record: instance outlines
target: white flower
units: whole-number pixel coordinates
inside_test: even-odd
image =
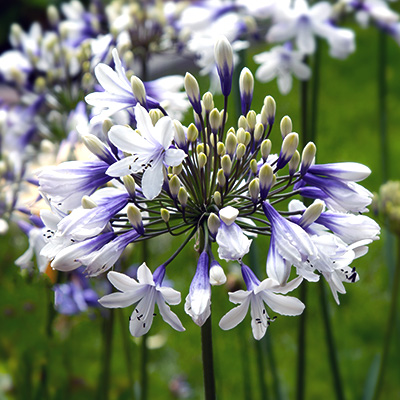
[[[111,165],[107,170],[107,174],[114,177],[119,177],[139,172],[144,171],[142,179],[142,188],[144,196],[150,200],[156,197],[161,191],[164,178],[164,164],[168,166],[178,166],[186,156],[183,150],[174,148],[170,148],[175,132],[171,119],[168,117],[164,117],[157,121],[154,127],[148,112],[138,103],[135,108],[135,114],[137,122],[137,130],[135,131],[130,128],[123,126],[113,126],[109,132],[109,138],[112,143],[120,149],[132,155],[125,158]]]
[[[253,335],[256,340],[260,340],[264,335],[271,321],[264,306],[264,302],[274,311],[284,315],[298,315],[302,313],[305,307],[301,301],[294,297],[281,295],[293,290],[299,286],[302,281],[301,277],[296,278],[284,286],[280,286],[275,280],[268,278],[261,282],[257,278],[248,266],[242,264],[242,273],[247,287],[247,291],[241,290],[229,293],[229,300],[235,304],[239,303],[240,305],[228,312],[221,320],[219,325],[223,330],[227,330],[236,326],[243,320],[247,313],[249,306],[251,307],[251,323]]]
[[[219,258],[226,260],[240,260],[243,256],[249,252],[250,247],[252,240],[248,239],[241,229],[235,222],[228,226],[221,219],[221,224],[219,228],[216,236],[216,240],[218,245],[218,252]]]
[[[120,308],[127,307],[133,304],[137,304],[131,316],[129,325],[131,334],[136,337],[146,334],[149,330],[152,324],[154,316],[154,307],[156,303],[163,320],[179,332],[185,330],[176,314],[174,314],[166,303],[174,305],[179,304],[181,300],[180,293],[169,287],[164,287],[160,286],[166,269],[162,266],[157,269],[153,276],[145,262],[137,269],[138,282],[124,274],[112,271],[107,274],[109,280],[120,292],[110,294],[99,299],[100,304],[109,308]]]
[[[276,77],[279,89],[282,94],[286,94],[289,93],[292,87],[292,74],[301,80],[308,80],[311,75],[311,69],[303,62],[304,54],[298,51],[293,50],[287,46],[275,46],[269,51],[261,53],[255,56],[254,57],[255,62],[261,64],[256,73],[256,78],[262,82],[268,82]]]

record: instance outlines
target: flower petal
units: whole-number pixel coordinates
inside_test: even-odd
[[[147,267],[146,263],[144,263],[140,265],[137,271],[137,276],[139,283],[144,284],[155,286],[154,282],[153,277],[151,270]]]
[[[157,303],[159,311],[164,321],[168,323],[171,327],[180,332],[185,331],[185,329],[182,324],[177,315],[171,311],[169,306],[165,303],[161,295],[157,298]]]
[[[228,330],[233,328],[239,324],[241,322],[242,322],[246,315],[248,310],[250,299],[249,295],[242,304],[236,307],[231,310],[224,316],[222,318],[219,323],[220,328],[224,330]]]
[[[123,292],[132,290],[138,288],[140,285],[137,281],[130,277],[125,274],[114,271],[110,271],[107,275],[108,279],[115,288]]]
[[[147,168],[143,175],[142,180],[142,190],[145,197],[150,200],[154,199],[161,191],[164,179],[163,168],[164,168],[161,156],[158,159],[154,160],[154,164]]]
[[[269,292],[264,291],[259,293],[260,295],[269,307],[274,311],[284,315],[294,316],[302,313],[305,307],[305,305],[298,299],[294,297],[289,296],[285,296]]]

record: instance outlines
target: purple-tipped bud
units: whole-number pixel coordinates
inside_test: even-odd
[[[218,73],[220,78],[221,88],[222,94],[227,97],[231,91],[233,70],[233,52],[232,47],[226,37],[222,36],[216,43],[214,49],[214,53],[217,66]]]
[[[252,74],[246,66],[241,72],[239,80],[240,93],[241,99],[241,103],[242,115],[246,115],[250,109],[253,95],[254,85],[254,79]]]

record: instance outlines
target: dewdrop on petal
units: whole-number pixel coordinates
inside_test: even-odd
[[[284,138],[290,133],[293,131],[292,121],[290,117],[289,116],[285,116],[281,119],[280,126],[280,127],[282,138]]]

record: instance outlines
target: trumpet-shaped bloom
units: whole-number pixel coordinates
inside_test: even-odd
[[[305,307],[301,301],[294,297],[281,295],[293,290],[299,286],[302,281],[301,276],[295,279],[283,286],[282,286],[272,278],[268,278],[261,282],[258,279],[249,267],[242,263],[242,275],[247,287],[247,291],[241,290],[229,293],[229,300],[234,303],[240,305],[227,313],[220,321],[219,326],[225,330],[231,329],[239,324],[245,317],[250,305],[251,311],[251,323],[253,335],[256,340],[260,340],[265,335],[267,328],[272,320],[269,316],[265,308],[264,303],[274,311],[284,315],[298,315],[302,313]]]
[[[147,111],[139,104],[135,108],[135,113],[137,121],[137,130],[135,131],[130,128],[123,126],[113,126],[109,132],[109,139],[114,145],[123,151],[132,154],[111,165],[107,171],[107,174],[114,177],[119,177],[143,171],[142,184],[143,193],[146,198],[152,199],[158,195],[161,191],[164,179],[164,165],[171,166],[178,166],[186,156],[183,150],[171,147],[174,136],[174,128],[170,117],[164,117],[157,121],[154,127]]]
[[[153,275],[145,262],[138,269],[138,280],[133,279],[124,274],[113,271],[109,272],[107,276],[109,280],[120,292],[110,294],[99,299],[100,304],[109,308],[122,308],[137,304],[131,316],[129,325],[131,334],[136,337],[146,334],[149,330],[152,324],[154,316],[154,309],[156,302],[160,313],[165,322],[178,331],[185,331],[178,317],[172,312],[167,304],[175,305],[180,303],[181,297],[179,292],[169,287],[165,287],[161,286],[162,281],[165,273],[165,266],[160,266]]]

